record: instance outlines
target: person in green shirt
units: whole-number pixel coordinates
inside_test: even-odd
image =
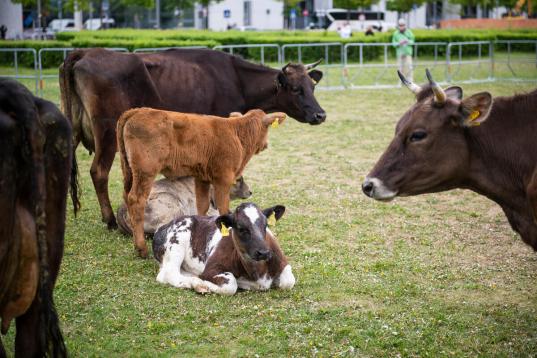
[[[398,21],[398,30],[395,31],[392,37],[392,44],[396,51],[397,62],[399,70],[405,75],[405,77],[411,81],[413,80],[413,68],[412,63],[413,47],[415,40],[414,36],[410,29],[407,28],[405,20],[401,18]]]

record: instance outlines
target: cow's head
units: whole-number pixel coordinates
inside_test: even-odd
[[[235,199],[245,199],[249,198],[252,194],[248,184],[244,180],[243,176],[240,176],[232,186],[230,192],[230,199],[234,200]]]
[[[314,90],[317,83],[322,79],[323,72],[313,69],[322,61],[320,60],[314,63],[306,65],[289,63],[282,68],[277,77],[277,90],[276,101],[277,109],[286,113],[300,122],[316,125],[325,121],[326,117],[325,111],[321,108],[314,95]]]
[[[220,230],[224,224],[227,228],[231,228],[231,234],[234,245],[243,258],[249,261],[258,261],[269,260],[273,254],[266,240],[267,230],[267,222],[273,214],[275,220],[279,220],[285,212],[285,207],[280,205],[275,206],[261,211],[254,203],[243,203],[237,207],[233,213],[220,216],[216,219],[216,225]]]
[[[457,187],[467,172],[469,160],[468,134],[487,119],[492,103],[492,96],[487,92],[482,92],[464,99],[461,87],[453,86],[443,90],[432,78],[427,69],[428,84],[422,87],[408,81],[399,73],[402,82],[416,95],[417,101],[401,118],[396,127],[395,137],[363,183],[362,190],[367,196],[379,200],[390,200],[397,196],[407,196],[448,190]]]

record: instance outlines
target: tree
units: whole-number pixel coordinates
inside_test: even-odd
[[[349,21],[350,17],[350,10],[356,10],[371,6],[373,4],[378,2],[378,0],[333,0],[333,4],[335,8],[341,8],[346,9],[348,10],[347,14],[347,18]]]
[[[406,13],[410,12],[413,8],[421,5],[426,1],[422,0],[388,0],[387,3],[387,9],[391,11],[396,11],[399,13]]]

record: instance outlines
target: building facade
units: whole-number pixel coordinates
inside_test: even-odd
[[[269,0],[225,0],[217,3],[213,3],[206,8],[196,4],[195,19],[195,28],[208,28],[212,30],[219,31],[230,29],[257,30],[278,30],[284,28],[283,6],[283,1]]]

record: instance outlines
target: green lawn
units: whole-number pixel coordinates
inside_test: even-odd
[[[244,174],[255,194],[250,200],[264,207],[279,204],[287,206],[287,212],[275,229],[281,245],[289,258],[298,281],[293,291],[242,292],[232,297],[206,296],[158,284],[155,280],[158,266],[154,259],[142,260],[136,257],[131,240],[115,232],[109,232],[102,223],[89,172],[92,157],[80,146],[78,153],[83,193],[81,214],[75,219],[69,210],[64,261],[55,292],[56,302],[69,352],[76,356],[353,356],[535,356],[537,352],[537,256],[510,228],[499,207],[491,201],[470,192],[458,190],[439,194],[397,199],[389,203],[379,203],[365,197],[360,190],[361,182],[391,139],[396,121],[414,100],[406,89],[320,92],[318,98],[328,114],[327,122],[319,126],[308,126],[290,119],[281,127],[271,130],[269,149],[253,158]],[[495,95],[509,95],[536,87],[527,83],[486,83],[464,86],[466,95],[487,89]],[[115,208],[121,203],[121,171],[116,157],[110,181],[111,198]],[[58,102],[57,86],[46,91],[47,97]],[[10,347],[13,339],[13,327],[5,342]]]

